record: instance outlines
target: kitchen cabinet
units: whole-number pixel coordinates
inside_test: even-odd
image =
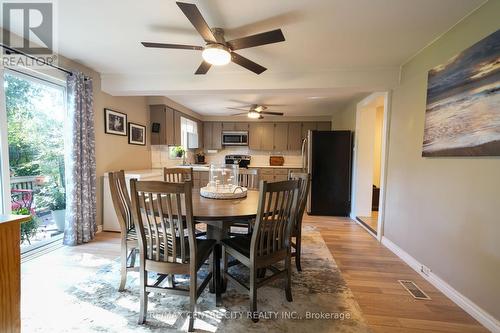
[[[275,127],[273,123],[261,123],[261,132],[260,134],[261,142],[260,144],[261,150],[267,150],[271,151],[274,150],[274,133]]]
[[[293,122],[288,124],[287,146],[287,150],[301,150],[302,146],[302,124],[298,122]]]
[[[249,143],[249,149],[254,150],[260,150],[260,144],[261,140],[260,136],[261,128],[261,124],[257,122],[254,122],[249,124],[249,135],[248,139]]]
[[[174,110],[174,145],[179,146],[182,144],[181,135],[181,113],[177,111]]]
[[[198,141],[198,146],[199,148],[203,148],[204,147],[203,142],[204,137],[203,132],[203,122],[198,120],[196,121],[197,125],[197,129]]]
[[[289,124],[287,123],[275,123],[274,126],[274,150],[277,151],[286,151],[288,148],[288,138]]]
[[[302,170],[300,169],[295,169],[297,168],[292,169],[284,168],[251,168],[254,169],[258,169],[259,178],[259,182],[262,180],[269,182],[273,182],[289,180],[288,179],[289,172],[299,172]]]
[[[331,129],[331,122],[318,122],[317,125],[317,130],[320,131],[330,131]]]
[[[302,125],[302,137],[301,135],[302,140],[307,137],[307,134],[309,130],[317,130],[317,123],[315,122],[303,122]]]
[[[203,141],[205,149],[215,149],[217,150],[222,149],[222,122],[203,122]]]
[[[249,124],[245,122],[223,122],[222,126],[224,131],[248,131],[249,129]]]
[[[175,145],[175,130],[174,115],[175,111],[165,105],[150,105],[150,120],[151,124],[159,124],[159,133],[151,133],[151,145]],[[180,125],[179,130],[180,132]]]

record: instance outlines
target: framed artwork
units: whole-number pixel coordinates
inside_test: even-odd
[[[123,136],[127,136],[127,115],[110,109],[104,108],[105,120],[105,133]]]
[[[146,127],[141,125],[130,122],[128,124],[129,128],[128,129],[129,136],[128,134],[128,140],[129,144],[140,145],[146,145]]]
[[[431,69],[428,73],[427,99],[423,148],[422,156],[500,156],[500,29],[450,59],[445,63]]]

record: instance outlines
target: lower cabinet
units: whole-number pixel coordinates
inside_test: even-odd
[[[288,180],[289,171],[290,172],[300,172],[300,169],[277,168],[253,168],[259,170],[259,182],[262,180],[269,182],[275,182]]]

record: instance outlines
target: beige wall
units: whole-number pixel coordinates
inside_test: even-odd
[[[99,74],[88,68],[79,64],[61,57],[60,60],[60,65],[65,68],[72,69],[78,69],[93,78],[95,122],[96,150],[97,197],[97,224],[102,225],[102,193],[103,189],[102,178],[104,173],[109,171],[121,169],[128,170],[144,169],[151,168],[151,157],[149,141],[149,133],[147,130],[147,146],[142,146],[132,145],[128,144],[128,138],[124,136],[117,136],[104,133],[104,107],[127,114],[128,121],[144,125],[149,129],[149,109],[147,97],[115,97],[101,91],[100,78]]]
[[[361,99],[357,100],[354,100],[340,110],[334,113],[331,119],[332,123],[332,130],[349,130],[354,131],[356,124],[356,109],[358,103]]]
[[[500,1],[495,0],[487,3],[403,66],[401,85],[393,91],[386,205],[385,236],[421,263],[427,266],[439,277],[496,318],[500,320],[500,157],[455,158],[425,158],[421,157],[426,99],[427,70],[446,61],[453,56],[500,28]]]

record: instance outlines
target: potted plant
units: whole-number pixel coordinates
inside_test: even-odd
[[[66,198],[64,189],[56,186],[52,192],[53,196],[52,195],[53,201],[50,207],[52,211],[52,215],[57,227],[58,231],[64,231],[65,225]]]
[[[64,231],[65,225],[65,221],[66,199],[65,192],[64,188],[55,185],[45,187],[40,191],[39,195],[40,199],[37,203],[37,207],[43,207],[48,208],[51,212],[52,216],[57,228],[60,232]]]
[[[176,157],[181,158],[183,157],[185,153],[185,149],[181,146],[177,146],[173,148],[173,151]]]

